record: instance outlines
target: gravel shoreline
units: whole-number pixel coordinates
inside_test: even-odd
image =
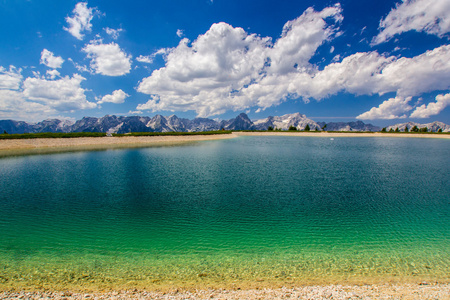
[[[0,150],[40,149],[47,148],[61,148],[91,146],[104,146],[108,147],[115,146],[129,147],[138,146],[147,146],[163,144],[172,144],[221,139],[233,138],[235,136],[231,134],[219,134],[215,135],[197,135],[175,136],[135,136],[113,137],[89,137],[67,138],[47,138],[25,139],[4,139],[0,140]]]
[[[217,135],[197,135],[175,136],[143,136],[105,137],[90,137],[68,138],[50,138],[28,139],[8,139],[0,140],[0,157],[35,154],[47,154],[63,152],[90,151],[115,149],[149,147],[170,146],[199,142],[200,141],[207,141],[233,138],[237,136],[233,134],[219,134]]]
[[[188,299],[343,299],[450,299],[450,284],[436,284],[423,283],[419,284],[406,284],[364,285],[360,286],[352,285],[303,286],[292,288],[260,289],[240,290],[226,290],[222,289],[216,290],[212,289],[206,290],[175,290],[168,292],[146,291],[140,291],[136,290],[86,293],[58,292],[44,291],[46,292],[29,292],[25,291],[17,292],[0,292],[0,299],[101,299],[171,299],[175,300]]]

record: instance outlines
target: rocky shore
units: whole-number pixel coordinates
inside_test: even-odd
[[[418,284],[409,284],[393,285],[389,284],[381,285],[360,285],[362,286],[351,285],[304,286],[290,288],[235,290],[214,289],[204,290],[176,290],[165,292],[129,290],[125,291],[97,292],[90,293],[54,292],[47,291],[41,292],[31,292],[27,291],[17,292],[0,292],[0,299],[101,299],[171,299],[175,300],[188,299],[343,299],[450,299],[450,284],[430,284],[425,282]]]

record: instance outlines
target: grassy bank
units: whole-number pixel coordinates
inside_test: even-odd
[[[47,132],[45,133],[35,133],[13,134],[0,134],[0,139],[28,139],[51,138],[68,138],[91,137],[106,137],[108,134],[101,132],[90,132],[68,133],[53,133]],[[122,134],[112,134],[116,137],[129,136],[175,136],[198,135],[208,135],[227,134],[231,134],[233,131],[226,131],[223,130],[219,131],[193,132],[141,132]]]
[[[207,135],[230,134],[233,132],[268,133],[329,133],[362,134],[360,133],[371,134],[379,133],[386,134],[390,134],[393,132],[381,132],[359,131],[305,131],[283,130],[275,130],[271,131],[265,130],[220,130],[218,131],[190,132],[137,132],[122,134],[112,134],[113,137],[136,136],[136,137],[151,136],[184,136]],[[0,139],[28,139],[51,138],[68,138],[91,137],[106,137],[108,134],[101,132],[89,132],[67,133],[53,133],[47,132],[45,133],[35,133],[13,134],[0,134]],[[408,135],[412,136],[417,135],[450,135],[450,132],[394,132],[395,134]]]
[[[28,139],[49,138],[67,138],[90,137],[105,137],[106,133],[89,132],[69,133],[56,133],[47,132],[43,133],[35,133],[13,134],[0,134],[0,139]]]
[[[230,134],[233,132],[230,130],[220,130],[218,131],[213,131],[193,132],[138,132],[123,134],[113,134],[114,137],[133,136],[179,136],[200,135],[209,135],[226,134]]]

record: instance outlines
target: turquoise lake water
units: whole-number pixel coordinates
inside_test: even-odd
[[[450,278],[450,146],[449,140],[408,138],[361,138],[269,137],[241,137],[229,140],[218,140],[171,147],[140,148],[7,157],[0,158],[0,288],[25,287],[92,286],[102,288],[113,286],[214,286],[232,284],[278,284],[436,280],[449,282]]]

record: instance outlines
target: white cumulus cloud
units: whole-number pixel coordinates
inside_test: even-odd
[[[103,96],[99,102],[98,100],[98,104],[107,103],[105,102],[113,103],[117,104],[124,103],[124,101],[129,95],[124,92],[124,91],[120,89],[119,90],[115,90],[112,94]]]
[[[43,119],[56,113],[56,110],[52,109],[52,108],[42,104],[31,101],[27,101],[21,91],[7,90],[0,90],[0,119],[11,119],[15,120],[36,121],[42,121]]]
[[[0,67],[0,119],[28,120],[31,121],[42,120],[42,116],[46,116],[54,111],[50,108],[41,104],[27,101],[24,96],[21,90],[22,79],[21,70],[11,65],[8,70],[1,66]]]
[[[141,111],[129,111],[128,114],[133,114],[131,115],[139,114],[143,114],[143,112]]]
[[[73,11],[73,17],[66,17],[66,21],[70,27],[64,27],[64,30],[68,31],[71,34],[78,39],[81,40],[83,39],[84,35],[82,32],[90,32],[92,27],[91,21],[96,11],[94,8],[87,8],[87,2],[80,2],[76,4],[76,5]]]
[[[55,78],[60,76],[60,74],[57,70],[53,69],[54,70],[48,70],[46,73],[48,78],[52,79],[56,79]]]
[[[0,65],[0,119],[9,119],[31,121],[40,121],[45,118],[58,116],[60,112],[70,112],[80,109],[89,109],[97,107],[96,103],[87,101],[85,94],[85,90],[81,87],[81,82],[86,79],[76,73],[71,77],[68,76],[55,80],[56,77],[60,77],[60,73],[55,69],[47,70],[46,75],[42,77],[39,72],[32,72],[36,77],[29,77],[24,80],[21,74],[22,70],[12,66],[8,70]]]
[[[386,57],[375,52],[356,53],[344,58],[341,62],[328,65],[321,71],[314,73],[311,77],[297,72],[291,79],[283,78],[292,84],[291,91],[300,96],[321,99],[335,94],[339,92],[347,92],[358,95],[384,94],[390,92],[395,92],[401,97],[415,96],[436,90],[446,90],[450,88],[450,44],[434,49],[412,58],[398,58],[394,56]]]
[[[152,72],[151,77],[143,78],[138,87],[138,91],[150,95],[150,100],[146,103],[138,106],[137,110],[195,110],[199,116],[208,116],[222,113],[228,110],[244,109],[254,105],[269,106],[277,103],[289,93],[285,85],[272,88],[269,96],[261,90],[252,95],[248,92],[251,87],[258,85],[265,79],[267,84],[289,75],[300,72],[308,74],[316,69],[308,62],[319,46],[331,38],[337,31],[334,25],[342,20],[340,5],[336,5],[317,12],[310,8],[298,18],[285,24],[280,38],[273,44],[270,38],[247,33],[241,28],[235,28],[225,23],[213,24],[209,30],[191,43],[188,39],[182,39],[177,47],[165,52],[166,66]],[[267,101],[261,98],[266,96],[271,98]]]
[[[15,66],[10,66],[8,70],[1,66],[0,67],[0,90],[4,89],[13,90],[19,90],[22,79],[21,71],[23,71],[19,68],[18,70]]]
[[[123,30],[122,28],[117,29],[113,29],[108,27],[106,28],[104,28],[104,29],[108,35],[109,35],[115,40],[117,40],[120,34]]]
[[[53,52],[50,51],[46,49],[44,49],[41,53],[41,57],[40,64],[42,64],[46,65],[46,66],[54,69],[59,68],[61,68],[62,64],[63,64],[64,60],[62,57],[58,56],[54,56]]]
[[[379,44],[385,42],[394,36],[401,33],[413,30],[417,31],[421,31],[441,37],[450,32],[450,1],[446,0],[403,0],[403,2],[395,7],[380,23],[379,27],[381,31],[373,40],[373,44]]]
[[[292,72],[294,67],[296,68],[309,67],[309,61],[316,51],[319,46],[325,41],[331,39],[336,32],[336,28],[325,21],[331,17],[335,23],[339,23],[343,18],[341,14],[342,10],[338,4],[334,6],[326,8],[318,13],[309,7],[299,18],[288,22],[284,25],[281,38],[277,40],[270,52],[270,56],[271,65],[268,72],[275,72],[281,74]]]
[[[311,58],[315,55],[318,47],[340,34],[337,26],[342,19],[340,6],[336,5],[318,12],[308,8],[298,19],[287,22],[279,39],[274,42],[269,38],[247,33],[241,28],[235,28],[225,23],[213,24],[209,30],[191,43],[188,39],[182,39],[177,47],[165,50],[165,66],[152,72],[151,76],[143,79],[138,86],[138,91],[150,95],[148,102],[137,106],[138,110],[196,111],[198,116],[209,116],[223,113],[230,110],[243,110],[253,106],[262,110],[292,99],[302,98],[307,103],[311,98],[319,100],[344,92],[359,95],[387,94],[395,91],[397,101],[437,90],[450,90],[450,45],[444,45],[411,58],[384,55],[374,51],[356,53],[346,57],[339,57],[338,61],[329,64],[322,70],[310,63]],[[404,117],[404,112],[401,114],[391,113],[386,116]],[[375,108],[371,116],[376,116],[375,112],[380,112],[379,108]],[[394,103],[393,99],[381,107]],[[380,114],[383,118],[387,114]]]
[[[179,38],[180,36],[180,38],[184,36],[184,30],[178,29],[176,33]]]
[[[147,56],[141,55],[135,59],[138,61],[138,62],[152,64],[156,56],[160,55],[165,59],[166,59],[168,54],[173,50],[169,48],[163,48],[156,51],[150,55],[145,55]]]
[[[80,109],[96,108],[96,103],[88,102],[84,93],[85,91],[81,86],[81,82],[86,79],[76,73],[72,77],[66,76],[57,80],[49,80],[42,78],[27,78],[23,83],[23,95],[28,99],[37,102],[57,111],[70,111]]]
[[[437,102],[432,102],[427,105],[424,104],[420,106],[416,107],[416,108],[413,112],[410,117],[413,118],[427,118],[433,115],[437,115],[438,114],[448,106],[450,106],[450,93],[448,93],[444,95],[443,94],[437,95],[435,99],[436,101]]]
[[[146,63],[150,64],[153,63],[153,57],[151,55],[145,56],[141,55],[135,59],[137,60],[137,61],[142,63]]]
[[[411,101],[412,97],[403,98],[401,97],[394,97],[396,98],[391,98],[385,101],[377,107],[374,107],[368,111],[356,117],[358,119],[366,120],[367,119],[371,120],[376,119],[390,119],[405,118],[408,116],[404,113],[413,109],[413,107],[408,104]]]
[[[109,44],[104,44],[98,41],[91,41],[91,43],[87,45],[82,49],[88,56],[91,60],[91,67],[95,73],[110,76],[119,76],[124,75],[130,72],[131,66],[131,60],[132,56],[127,54],[120,49],[119,45],[113,42]]]

